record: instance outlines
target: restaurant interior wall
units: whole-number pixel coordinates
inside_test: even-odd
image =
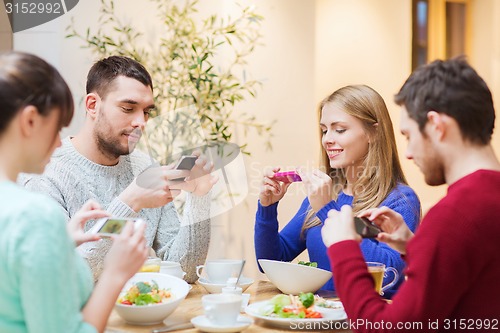
[[[0,52],[4,52],[9,51],[12,49],[13,39],[13,35],[8,18],[7,13],[6,11],[2,10],[0,10]],[[0,9],[2,9],[2,7],[0,7]]]
[[[336,89],[348,84],[368,84],[381,93],[388,107],[394,124],[400,157],[410,184],[420,197],[425,211],[444,195],[446,187],[432,188],[426,185],[417,166],[404,158],[405,140],[398,132],[399,108],[392,103],[393,97],[411,71],[411,0],[239,0],[243,5],[255,4],[257,10],[265,19],[262,30],[264,44],[257,49],[249,61],[247,75],[263,81],[263,85],[256,99],[249,99],[237,107],[255,113],[260,121],[277,119],[273,129],[273,151],[266,151],[260,136],[252,132],[246,140],[253,155],[245,158],[249,194],[245,201],[227,213],[215,218],[209,257],[247,258],[245,274],[259,278],[253,246],[253,229],[256,206],[263,169],[272,165],[288,169],[298,166],[317,167],[320,151],[318,132],[317,105],[321,99]],[[81,103],[84,92],[86,73],[94,60],[76,39],[65,39],[65,29],[74,15],[80,31],[97,23],[99,0],[82,1],[69,13],[44,25],[14,34],[14,49],[35,53],[45,58],[60,70],[72,89],[78,108],[73,123],[62,135],[74,135],[84,122],[84,111]],[[497,0],[473,0],[472,4],[473,12],[473,26],[471,63],[486,80],[494,94],[497,107],[500,88],[500,4]],[[140,26],[150,27],[155,16],[154,7],[147,0],[140,3],[130,1],[120,1],[117,15],[125,15]],[[280,203],[279,212],[281,227],[293,216],[305,195],[301,184],[293,184],[284,200]],[[201,0],[199,14],[219,12],[230,14],[236,10],[233,0]],[[494,144],[496,151],[500,153],[500,143],[497,124]],[[243,138],[243,133],[237,133],[236,137]]]

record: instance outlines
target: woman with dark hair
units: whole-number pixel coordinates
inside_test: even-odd
[[[291,183],[283,183],[273,178],[279,167],[265,174],[256,217],[255,234],[255,243],[257,258],[290,261],[307,249],[310,261],[317,262],[319,268],[330,270],[329,262],[321,236],[321,228],[330,209],[340,210],[341,205],[351,205],[355,214],[372,207],[387,206],[399,212],[404,218],[410,229],[415,230],[420,217],[420,203],[414,191],[408,186],[399,161],[392,124],[387,108],[381,96],[373,89],[364,85],[353,85],[338,89],[321,102],[319,110],[321,141],[324,150],[322,154],[322,168],[326,173],[317,169],[310,172],[301,169],[297,170],[306,189],[307,195],[297,213],[281,232],[278,232],[277,205],[283,197]],[[366,261],[383,263],[387,266],[396,268],[399,273],[399,280],[395,287],[389,290],[385,296],[391,296],[403,280],[404,262],[398,253],[385,244],[373,239],[366,239],[360,244]],[[331,279],[322,289],[334,289],[333,283]],[[393,281],[394,276],[387,276],[387,282]]]
[[[103,332],[110,313],[121,289],[125,283],[143,264],[147,256],[143,228],[134,232],[132,225],[128,225],[120,235],[114,238],[114,244],[107,258],[105,271],[94,289],[90,270],[84,260],[75,252],[75,246],[97,238],[83,233],[83,224],[88,220],[108,215],[94,202],[87,202],[67,225],[61,210],[53,200],[43,195],[33,193],[19,186],[15,182],[20,172],[42,173],[54,150],[61,143],[59,131],[70,123],[74,109],[71,93],[67,85],[55,68],[36,56],[17,52],[0,54],[0,229],[0,311],[0,332]]]

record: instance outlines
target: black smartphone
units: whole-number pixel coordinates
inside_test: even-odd
[[[180,170],[190,170],[193,168],[198,157],[196,156],[188,156],[184,155],[186,156],[182,156],[175,166],[175,169]]]
[[[364,217],[354,217],[354,220],[356,232],[362,236],[362,238],[376,238],[378,234],[382,231],[379,227],[372,223],[368,218]]]
[[[196,156],[191,156],[183,155],[176,164],[174,168],[174,169],[179,170],[190,170],[193,168],[198,157]],[[171,181],[176,182],[181,182],[185,180],[185,177],[180,177],[182,178],[171,179]]]

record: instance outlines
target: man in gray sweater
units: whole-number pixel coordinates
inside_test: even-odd
[[[203,157],[199,157],[191,171],[174,170],[171,166],[152,165],[150,157],[134,149],[154,105],[152,80],[146,69],[140,63],[125,57],[113,56],[99,61],[92,66],[87,77],[87,94],[85,98],[86,118],[83,128],[76,136],[64,138],[61,146],[54,153],[42,176],[27,175],[20,180],[27,188],[48,194],[60,204],[69,220],[87,200],[93,199],[101,204],[112,216],[127,217],[141,217],[147,224],[145,235],[148,243],[162,260],[178,261],[187,273],[185,278],[189,283],[196,280],[196,266],[203,263],[207,255],[210,236],[210,190],[217,179],[210,174],[214,166]],[[96,280],[102,271],[105,255],[110,247],[111,240],[105,239],[99,241],[86,243],[77,249],[88,260]],[[188,191],[182,222],[171,200],[182,190]],[[87,223],[86,231],[94,224]],[[177,180],[188,176],[185,182]]]

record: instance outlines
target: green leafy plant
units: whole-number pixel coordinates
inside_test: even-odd
[[[77,38],[99,58],[115,55],[124,55],[135,59],[144,65],[153,77],[155,100],[158,107],[153,116],[161,115],[158,120],[148,125],[146,143],[153,158],[168,164],[176,149],[180,151],[195,146],[204,139],[212,145],[220,146],[233,140],[233,135],[237,128],[242,128],[246,138],[248,130],[256,130],[260,137],[264,138],[266,146],[270,149],[271,123],[267,124],[257,121],[255,115],[240,111],[236,112],[236,105],[248,97],[254,97],[261,82],[254,80],[247,80],[245,70],[246,60],[258,45],[262,36],[259,31],[263,18],[249,8],[242,8],[238,18],[221,18],[215,14],[201,20],[195,20],[198,0],[187,0],[182,2],[167,0],[148,0],[155,3],[160,24],[156,30],[157,40],[147,43],[145,34],[123,20],[115,16],[115,2],[111,0],[101,0],[101,13],[98,26],[94,31],[89,28],[84,32],[78,32],[73,21],[68,28],[68,38]],[[243,153],[248,154],[247,144],[243,143],[239,146]],[[223,153],[223,149],[218,149],[218,153]],[[152,39],[149,34],[147,40]]]

